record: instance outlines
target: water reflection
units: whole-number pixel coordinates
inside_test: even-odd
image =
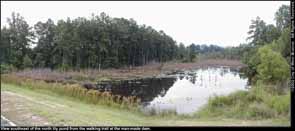
[[[140,98],[143,103],[148,104],[148,102],[152,101],[155,97],[164,97],[169,88],[175,83],[176,79],[175,77],[166,77],[164,78],[152,78],[140,79],[128,80],[113,82],[108,81],[97,83],[97,88],[102,91],[110,91],[114,94],[118,94],[124,96],[136,96]]]
[[[119,94],[125,96],[136,96],[141,98],[143,106],[147,109],[154,108],[157,110],[164,110],[175,109],[177,113],[190,113],[198,110],[201,106],[205,104],[210,96],[217,95],[226,95],[235,91],[240,90],[247,90],[247,78],[242,78],[239,73],[237,69],[232,69],[224,67],[219,68],[207,68],[195,70],[187,71],[180,71],[164,75],[166,77],[160,78],[150,78],[133,80],[129,80],[114,82],[101,82],[97,84],[98,89],[103,90],[110,90],[114,94]]]

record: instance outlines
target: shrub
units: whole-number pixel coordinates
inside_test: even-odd
[[[290,94],[288,94],[286,95],[274,96],[267,99],[266,104],[267,102],[268,106],[275,110],[277,113],[278,114],[282,114],[287,115],[290,111]]]
[[[269,47],[266,46],[259,49],[258,52],[261,62],[258,66],[257,70],[260,78],[265,81],[267,82],[271,82],[282,81],[287,80],[289,77],[289,66],[287,62],[279,53],[272,51],[270,47]]]
[[[269,107],[265,104],[264,103],[260,103],[254,102],[255,103],[250,103],[252,104],[248,105],[247,113],[246,111],[246,117],[249,118],[257,118],[255,119],[259,118],[257,119],[264,118],[271,118],[276,116],[276,114],[274,110]]]
[[[223,117],[243,119],[254,119],[273,118],[279,116],[283,116],[285,117],[290,114],[290,93],[286,94],[279,94],[270,90],[268,86],[263,85],[259,82],[255,85],[248,91],[241,91],[235,92],[227,96],[217,96],[210,98],[207,104],[198,111],[195,115],[197,117]]]

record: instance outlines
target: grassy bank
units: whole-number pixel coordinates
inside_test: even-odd
[[[280,94],[267,90],[266,85],[256,85],[252,87],[249,91],[239,91],[231,94],[227,96],[217,96],[210,98],[210,99],[207,105],[203,107],[204,108],[195,115],[198,117],[222,117],[240,119],[251,119],[257,120],[275,118],[285,119],[290,121],[290,92],[285,92],[284,94]]]
[[[97,90],[91,90],[93,89],[88,90],[84,88],[77,84],[71,84],[51,83],[47,83],[41,80],[31,80],[33,79],[20,78],[16,76],[12,75],[4,75],[1,80],[2,82],[12,84],[17,86],[21,86],[23,88],[27,88],[27,89],[42,93],[54,93],[59,95],[60,96],[64,96],[68,97],[84,102],[91,104],[100,105],[104,105],[117,108],[138,111],[139,107],[140,99],[133,96],[126,97],[124,96],[117,95],[113,95],[109,92],[101,92]]]
[[[253,120],[249,120],[226,118],[216,118],[212,117],[204,118],[173,116],[147,116],[139,112],[135,112],[130,110],[124,110],[117,108],[104,105],[92,104],[63,95],[57,93],[34,90],[20,86],[1,83],[1,114],[19,125],[27,125],[22,122],[29,121],[30,117],[25,120],[21,120],[21,116],[16,109],[19,109],[20,114],[32,114],[35,116],[39,116],[45,120],[48,121],[49,125],[101,125],[130,126],[134,126],[138,125],[145,126],[217,126],[286,126],[290,125],[288,120],[272,118],[273,119]],[[10,107],[16,103],[20,104],[14,107]]]

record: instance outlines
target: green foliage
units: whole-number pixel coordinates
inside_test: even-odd
[[[182,62],[192,62],[196,61],[197,55],[197,53],[192,46],[190,46],[186,49],[186,53],[182,59]]]
[[[252,24],[248,33],[248,34],[252,35],[248,38],[253,40],[249,44],[253,46],[249,48],[251,49],[245,51],[242,59],[244,63],[248,65],[248,66],[245,72],[250,78],[252,83],[261,80],[265,83],[269,83],[276,84],[280,88],[286,86],[286,82],[289,77],[289,69],[290,67],[288,63],[290,62],[290,35],[289,16],[288,18],[289,12],[289,6],[282,5],[275,15],[275,19],[277,23],[276,27],[272,25],[266,25],[258,16],[256,20],[252,20]]]
[[[272,49],[270,47],[266,46],[261,48],[258,51],[258,55],[261,62],[257,67],[258,77],[265,82],[272,83],[274,83],[282,81],[286,81],[289,77],[289,68],[290,68],[287,62],[279,53],[272,51]]]
[[[5,47],[1,47],[3,51],[4,49],[3,56],[7,56],[8,57],[2,58],[7,64],[11,64],[16,67],[21,69],[24,68],[24,58],[25,56],[30,54],[31,50],[29,46],[33,39],[34,35],[31,29],[23,17],[22,17],[18,14],[12,13],[12,18],[8,19],[8,23],[9,27],[7,28],[1,28],[1,45],[3,39]],[[2,38],[2,34],[4,35]]]
[[[186,55],[186,49],[183,43],[180,43],[178,49],[178,59],[184,59]]]
[[[28,55],[25,56],[23,62],[24,60],[23,64],[25,68],[31,68],[33,65],[32,61]]]
[[[252,82],[255,83],[257,79],[257,67],[261,62],[259,57],[257,53],[255,52],[257,52],[257,48],[251,48],[250,50],[246,51],[243,55],[243,57],[242,62],[248,65],[243,70],[243,71],[249,79],[251,83]]]
[[[55,29],[56,27],[51,19],[48,19],[46,23],[38,22],[38,23],[34,25],[35,32],[36,32],[35,34],[38,39],[38,43],[34,49],[35,57],[34,65],[38,67],[44,67],[48,66],[52,67],[53,65],[53,55],[54,57],[53,51],[56,44],[54,40],[55,32],[56,34]]]
[[[250,44],[256,46],[261,46],[271,42],[278,39],[280,36],[284,29],[290,27],[290,7],[286,5],[282,5],[275,14],[276,26],[276,27],[273,25],[268,25],[262,20],[258,17],[254,20],[252,20],[252,22],[249,28],[250,28],[250,31],[248,33],[250,36],[246,39],[250,39],[251,40]]]
[[[12,65],[5,64],[1,64],[0,67],[1,65],[1,74],[6,74],[12,72],[16,70],[14,66]]]
[[[244,55],[243,60],[244,63],[248,65],[243,71],[250,79],[250,83],[255,83],[260,80],[266,84],[269,83],[275,84],[279,84],[278,87],[281,88],[288,86],[285,84],[289,77],[290,77],[289,70],[289,65],[279,52],[280,48],[278,47],[281,46],[274,41],[272,44],[270,44],[263,46],[259,48],[253,48],[249,53]]]
[[[4,28],[1,28],[1,37],[0,52],[0,59],[1,63],[13,63],[11,62],[12,60],[12,56],[10,52],[11,48],[10,47],[10,35],[9,37],[10,33],[9,31],[6,27],[2,27]]]
[[[259,119],[272,118],[288,116],[290,111],[290,95],[289,93],[281,95],[276,93],[271,92],[263,85],[258,85],[253,86],[249,91],[239,91],[231,94],[227,96],[219,96],[211,97],[208,103],[200,111],[196,112],[195,116],[200,117],[225,117],[229,118],[250,119]]]
[[[288,115],[288,113],[290,110],[290,94],[286,94],[288,95],[277,96],[269,97],[270,98],[266,100],[269,100],[265,102],[267,102],[267,106],[268,105],[275,110],[280,114],[283,114]]]
[[[262,46],[273,41],[274,40],[278,39],[278,36],[279,38],[281,32],[275,26],[271,24],[270,25],[266,25],[266,23],[258,17],[257,16],[256,20],[252,20],[252,24],[250,26],[250,31],[248,33],[250,36],[246,39],[251,40],[250,44],[256,46]]]
[[[291,50],[290,37],[290,27],[286,28],[285,28],[282,33],[280,37],[276,40],[274,40],[271,44],[267,45],[273,50],[280,53],[288,62],[289,64],[290,62],[290,54]]]
[[[278,41],[278,42],[283,44],[283,48],[282,48],[283,50],[281,52],[284,58],[285,58],[290,61],[291,60],[287,58],[289,57],[290,59],[291,45],[290,38],[291,28],[289,27],[284,29],[282,34]]]
[[[259,103],[253,102],[255,103],[251,103],[249,106],[249,108],[246,114],[248,116],[246,117],[255,118],[261,119],[264,118],[271,118],[275,116],[275,111],[274,111],[269,107],[265,104],[263,103]]]
[[[290,26],[291,24],[291,19],[290,6],[288,5],[282,5],[277,11],[275,14],[276,26],[277,24],[278,29],[282,30],[281,31],[285,28]]]
[[[252,45],[264,45],[264,44],[266,40],[266,23],[257,16],[256,19],[251,21],[250,30],[248,33],[250,36],[246,39],[251,40],[253,40],[249,43]]]
[[[192,48],[195,53],[199,58],[208,59],[224,59],[241,60],[243,55],[243,54],[250,50],[251,46],[247,44],[240,44],[239,46],[235,47],[222,47],[215,45],[209,45],[211,46],[203,45],[196,45],[192,44],[192,45],[188,47],[192,47]]]
[[[194,62],[200,58],[201,57],[206,59],[207,58],[225,58],[222,55],[222,53],[224,53],[225,48],[215,45],[209,45],[209,46],[204,44],[202,45],[197,45],[193,43],[185,48],[181,42],[178,48],[179,48],[178,55],[178,59],[179,59],[183,62]]]

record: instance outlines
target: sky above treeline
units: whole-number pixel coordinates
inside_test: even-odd
[[[221,2],[213,1],[140,1],[66,1],[1,1],[1,27],[7,26],[7,18],[10,18],[12,12],[16,12],[23,16],[31,27],[39,21],[44,22],[50,17],[56,24],[57,20],[69,18],[74,19],[78,17],[83,17],[90,18],[92,13],[99,14],[103,12],[112,17],[122,17],[128,19],[133,18],[140,25],[144,24],[152,27],[157,30],[162,30],[179,43],[181,42],[187,45],[192,43],[199,44],[213,44],[225,47],[228,46],[237,46],[241,43],[246,43],[247,34],[252,19],[254,19],[258,16],[268,24],[275,24],[274,15],[278,8],[283,4],[290,5],[290,1],[219,1]]]

